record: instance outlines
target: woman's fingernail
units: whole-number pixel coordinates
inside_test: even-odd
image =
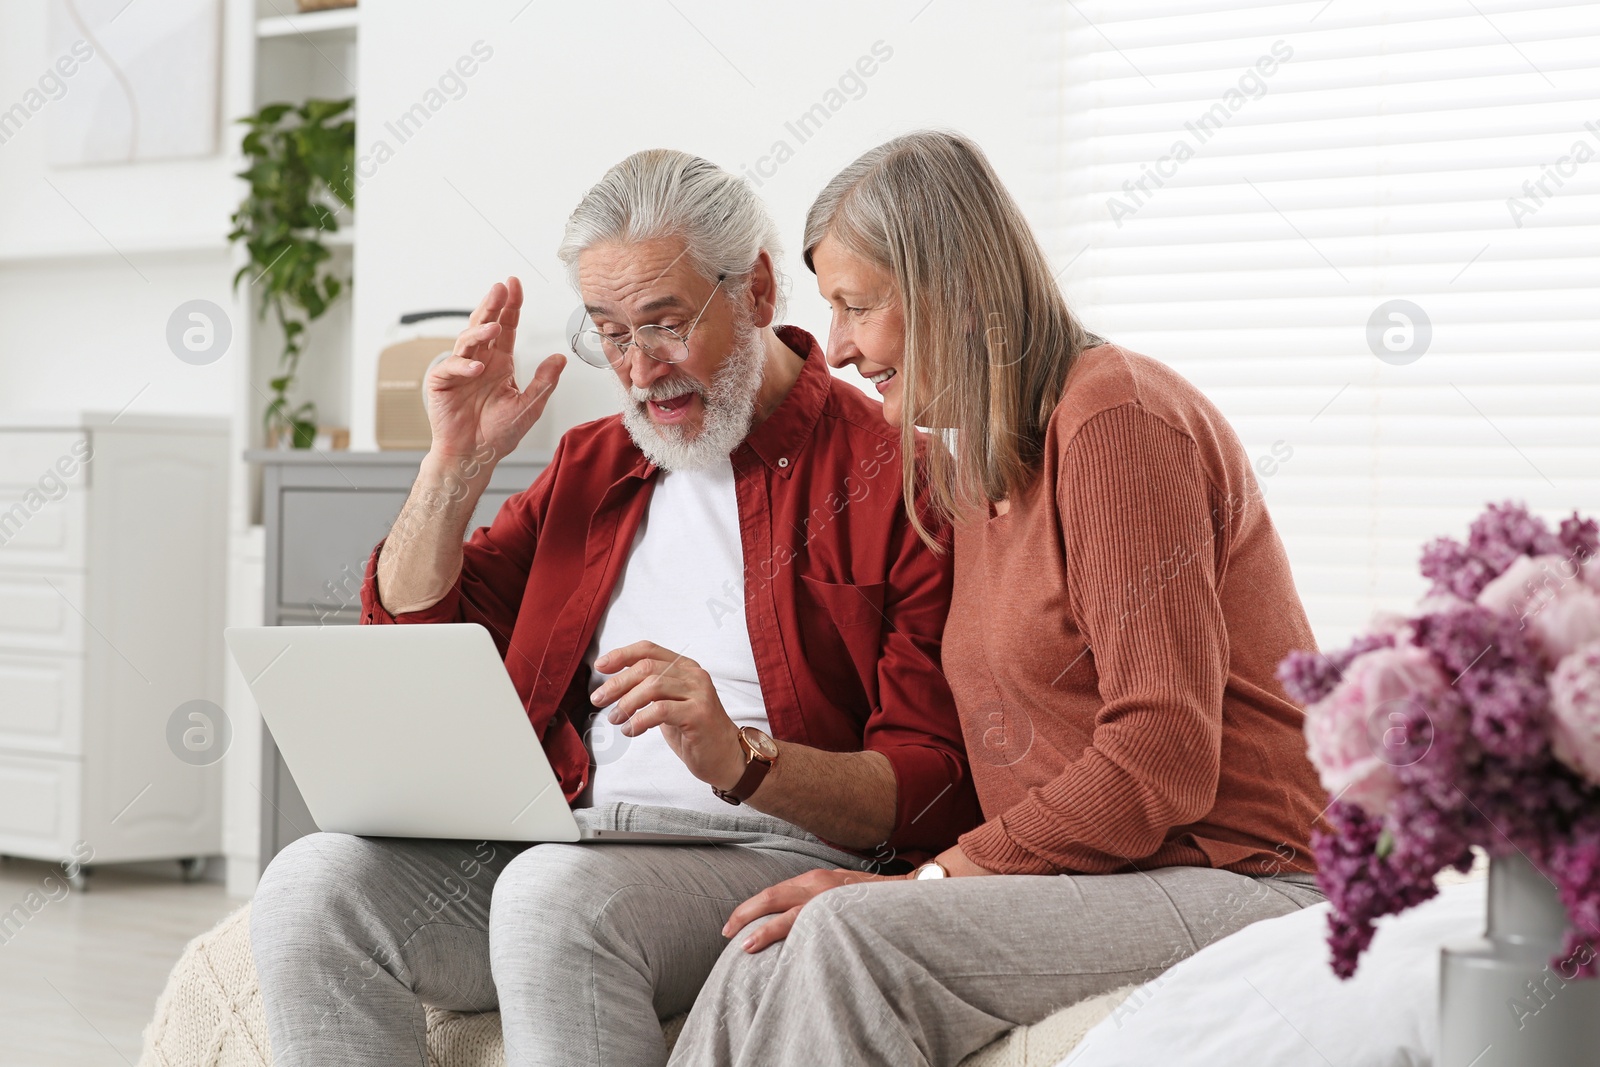
[[[742,947],[746,952],[752,951],[754,949],[755,943],[754,937],[743,942]]]
[[[597,706],[601,706],[603,703],[603,687],[591,693],[591,702]]]

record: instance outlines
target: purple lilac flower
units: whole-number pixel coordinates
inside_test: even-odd
[[[1561,972],[1565,977],[1575,972],[1584,977],[1600,977],[1600,959],[1595,948],[1600,941],[1600,813],[1591,811],[1577,822],[1568,839],[1554,844],[1548,859],[1547,871],[1554,879],[1571,924],[1562,951],[1565,958],[1571,961]]]
[[[1531,514],[1525,505],[1514,502],[1491,504],[1469,527],[1468,549],[1501,572],[1518,556],[1558,553],[1561,547],[1560,542],[1543,520]]]
[[[1600,554],[1600,523],[1592,518],[1584,518],[1575,512],[1572,516],[1562,521],[1558,537],[1567,557],[1580,564]]]
[[[1425,695],[1407,704],[1404,723],[1405,745],[1402,754],[1394,761],[1396,775],[1404,788],[1415,793],[1418,798],[1441,812],[1454,812],[1466,806],[1466,800],[1456,782],[1462,768],[1481,757],[1481,749],[1472,738],[1469,730],[1470,710],[1460,692],[1452,688],[1438,694]]]
[[[1433,584],[1430,592],[1434,595],[1452,594],[1466,600],[1474,600],[1481,591],[1499,573],[1471,554],[1467,547],[1452,538],[1441,537],[1427,544],[1422,551],[1420,569],[1423,576],[1432,580]]]
[[[1423,576],[1432,580],[1434,594],[1449,593],[1473,601],[1486,585],[1506,569],[1518,556],[1563,553],[1563,541],[1539,518],[1531,514],[1523,503],[1507,502],[1503,504],[1492,504],[1473,522],[1465,546],[1451,538],[1438,538],[1423,549],[1420,568]],[[1573,536],[1581,538],[1584,532],[1577,530]]]
[[[1415,643],[1431,651],[1472,710],[1469,728],[1488,753],[1515,763],[1527,763],[1549,749],[1549,738],[1545,714],[1548,692],[1541,660],[1516,619],[1473,605],[1421,617],[1414,624]]]
[[[1312,836],[1312,849],[1317,861],[1319,882],[1332,905],[1329,919],[1332,968],[1341,979],[1354,975],[1359,958],[1374,937],[1376,918],[1402,911],[1434,896],[1438,891],[1430,877],[1420,883],[1397,870],[1378,854],[1383,832],[1383,822],[1370,816],[1356,806],[1335,801],[1326,814],[1331,831],[1316,830]]]

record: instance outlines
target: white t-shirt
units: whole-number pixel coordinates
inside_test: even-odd
[[[698,663],[710,674],[723,707],[735,723],[770,731],[745,615],[744,563],[733,469],[728,459],[708,471],[659,472],[648,509],[590,649],[590,663],[597,655],[646,639]],[[666,742],[659,726],[630,739],[606,719],[610,707],[596,712],[584,737],[597,762],[590,797],[595,807],[615,801],[728,813],[730,806],[714,795],[709,785],[694,777]],[[591,692],[610,676],[591,672]]]

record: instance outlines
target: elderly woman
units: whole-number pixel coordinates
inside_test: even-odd
[[[921,426],[938,428],[927,466],[934,514],[922,518],[930,548],[938,519],[954,520],[955,584],[942,661],[957,702],[985,821],[933,860],[900,877],[843,870],[810,872],[757,894],[735,910],[723,932],[731,938],[679,1041],[673,1064],[955,1063],[1017,1024],[1030,1024],[1081,998],[1148,978],[1246,924],[1320,902],[1307,841],[1322,797],[1302,739],[1302,715],[1274,679],[1274,665],[1292,649],[1315,646],[1288,564],[1240,442],[1216,407],[1165,364],[1088,335],[1070,314],[1028,224],[977,146],[959,136],[921,131],[866,153],[828,184],[807,216],[804,257],[833,313],[828,359],[871,380],[909,455]]]

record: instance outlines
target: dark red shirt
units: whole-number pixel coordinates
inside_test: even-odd
[[[833,380],[816,340],[801,329],[784,326],[778,336],[806,362],[787,396],[732,454],[745,563],[745,618],[773,737],[830,751],[879,751],[889,759],[897,781],[895,830],[877,856],[917,860],[949,846],[980,819],[954,702],[940,667],[940,644],[952,588],[951,555],[930,553],[911,527],[902,501],[899,435],[869,398]],[[590,646],[647,509],[657,469],[632,442],[618,415],[574,427],[563,436],[548,468],[463,544],[463,569],[454,586],[435,606],[395,616],[384,609],[376,594],[377,545],[368,561],[362,590],[363,624],[478,622],[491,632],[569,802],[580,796],[592,777],[592,763],[579,731],[589,715]],[[663,633],[656,643],[672,649],[674,635]]]

